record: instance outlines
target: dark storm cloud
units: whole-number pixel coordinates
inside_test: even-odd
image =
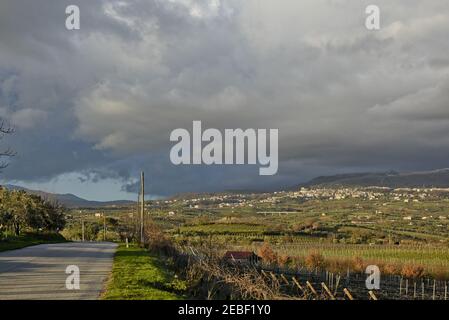
[[[448,92],[449,75],[447,31],[449,27],[449,9],[445,0],[417,1],[376,1],[381,9],[382,30],[372,33],[364,28],[365,8],[369,1],[332,0],[306,1],[215,0],[89,1],[5,0],[0,3],[0,116],[16,122],[17,134],[7,141],[17,149],[19,156],[3,174],[5,178],[34,181],[47,179],[69,172],[79,172],[81,180],[98,181],[111,178],[123,182],[125,190],[134,190],[135,178],[143,168],[151,178],[150,192],[161,195],[185,191],[198,191],[290,185],[315,175],[354,170],[412,170],[447,166],[449,141]],[[175,167],[168,162],[169,132],[178,127],[190,128],[193,120],[202,120],[205,127],[226,128],[279,128],[280,171],[275,177],[259,177],[255,167]],[[76,3],[81,8],[81,31],[65,30],[65,6]]]

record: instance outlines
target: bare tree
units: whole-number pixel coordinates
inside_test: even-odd
[[[14,128],[8,124],[5,120],[1,119],[0,120],[0,140],[2,140],[4,136],[14,133]],[[10,148],[5,149],[7,150],[0,151],[0,159],[9,158],[14,156],[17,154]],[[6,168],[9,164],[7,161],[0,160],[0,170]]]

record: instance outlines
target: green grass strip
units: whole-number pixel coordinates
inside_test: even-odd
[[[146,250],[135,246],[131,246],[127,249],[125,245],[120,245],[115,255],[112,274],[102,298],[106,300],[175,300],[183,298],[182,292],[186,290],[185,283],[177,278],[174,273],[169,270],[161,258],[151,254]]]

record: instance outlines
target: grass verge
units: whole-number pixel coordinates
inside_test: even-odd
[[[19,236],[14,236],[3,239],[0,240],[0,252],[9,250],[13,250],[35,245],[50,243],[57,243],[68,242],[62,235],[55,233],[25,233]]]
[[[120,245],[115,255],[112,273],[111,277],[106,286],[106,289],[102,296],[102,299],[109,300],[175,300],[183,298],[183,293],[186,289],[185,283],[177,278],[175,274],[169,268],[160,257],[151,254],[146,250],[133,245],[128,248],[124,245]]]

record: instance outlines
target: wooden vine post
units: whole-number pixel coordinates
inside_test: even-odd
[[[348,300],[354,300],[353,296],[352,295],[348,289],[346,288],[344,288],[343,291],[345,295],[346,296],[350,299]]]
[[[319,296],[317,292],[310,282],[308,281],[306,281],[306,283],[307,287],[311,290],[313,294],[317,297]]]
[[[331,300],[336,300],[334,296],[330,290],[329,289],[323,281],[321,284],[322,287],[329,296]]]

